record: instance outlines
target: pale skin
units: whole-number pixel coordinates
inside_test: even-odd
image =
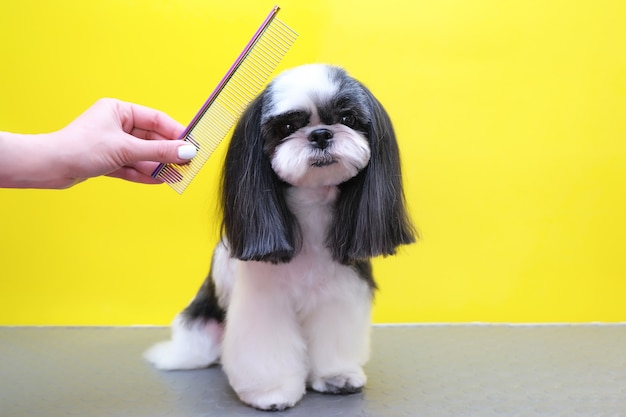
[[[68,188],[91,177],[107,176],[145,184],[159,184],[160,180],[152,178],[151,174],[160,163],[185,163],[195,156],[195,147],[178,140],[185,127],[164,113],[142,106],[114,99],[100,99],[64,128],[56,132],[30,135],[0,132],[0,188],[38,188],[59,189]]]

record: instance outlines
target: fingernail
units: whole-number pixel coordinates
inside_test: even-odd
[[[181,159],[187,159],[185,160],[191,159],[196,156],[197,150],[195,146],[193,145],[183,145],[177,148],[178,157]]]

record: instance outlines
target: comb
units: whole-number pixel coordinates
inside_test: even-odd
[[[196,156],[187,164],[160,164],[152,174],[152,177],[161,179],[181,195],[234,125],[248,105],[259,93],[280,61],[298,37],[297,33],[275,17],[281,8],[275,6],[210,96],[179,138],[195,146],[198,151]]]

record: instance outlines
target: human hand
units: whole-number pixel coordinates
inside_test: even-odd
[[[196,147],[176,140],[182,134],[184,127],[162,112],[138,105],[113,99],[100,99],[66,127],[57,132],[51,133],[46,143],[55,147],[58,154],[56,169],[59,175],[56,188],[65,188],[91,177],[105,175],[135,182],[151,184],[162,182],[149,176],[160,163],[186,163],[196,154]]]

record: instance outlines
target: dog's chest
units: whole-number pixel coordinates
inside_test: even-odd
[[[333,206],[339,192],[336,187],[327,187],[309,188],[293,187],[287,191],[287,201],[290,209],[295,215],[302,233],[303,245],[301,255],[312,257],[330,255],[326,247],[326,237],[327,231],[332,219]]]
[[[332,256],[326,245],[326,239],[327,231],[332,219],[333,206],[338,194],[336,187],[325,187],[312,189],[296,188],[290,189],[287,200],[290,208],[297,218],[302,234],[302,249],[288,264],[283,265],[288,278],[293,286],[294,291],[302,291],[309,295],[313,292],[322,291],[326,288],[327,282],[335,276],[340,265],[333,261]]]

